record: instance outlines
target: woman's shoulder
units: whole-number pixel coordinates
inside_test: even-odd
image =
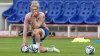
[[[44,13],[43,12],[39,12],[40,15],[44,15]]]
[[[31,14],[31,12],[30,12],[26,14],[25,19],[25,20],[29,21]]]
[[[31,14],[31,12],[30,12],[26,14],[26,16],[30,16]]]

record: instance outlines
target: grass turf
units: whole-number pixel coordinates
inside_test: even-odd
[[[100,50],[100,43],[93,43],[93,40],[95,40],[95,39],[91,39],[91,42],[89,43],[72,43],[70,42],[74,39],[67,39],[69,38],[64,39],[60,38],[61,39],[53,38],[48,38],[43,42],[43,46],[48,47],[52,46],[50,45],[55,45],[57,49],[58,48],[61,52],[61,53],[50,52],[44,53],[22,53],[20,52],[20,48],[22,41],[22,37],[17,37],[19,38],[0,38],[0,56],[87,56],[85,53],[85,47],[88,45],[93,45],[95,47],[96,51],[94,55],[89,55],[92,56],[100,56],[100,52],[99,54]],[[31,44],[31,40],[32,42],[31,38],[28,38],[28,44]]]

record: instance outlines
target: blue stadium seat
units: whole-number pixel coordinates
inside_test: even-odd
[[[54,1],[52,0],[44,0],[47,2]]]
[[[24,21],[25,16],[30,10],[30,2],[28,1],[21,1],[19,2],[18,2],[16,7],[18,8],[16,12],[14,14],[7,18],[7,22],[10,23],[17,23],[15,24],[19,23],[23,23],[21,22]]]
[[[78,3],[78,0],[60,0],[63,2],[70,2],[77,1]]]
[[[38,0],[36,1],[41,1],[41,2],[46,0]]]
[[[55,1],[62,1],[60,0],[52,0]]]
[[[44,12],[44,14],[47,9],[47,5],[46,1],[39,1],[40,6],[39,10],[40,12]]]
[[[58,1],[60,2],[55,1],[57,2],[49,2],[48,5],[48,9],[47,7],[48,13],[46,15],[46,23],[52,23],[52,20],[59,17],[61,12],[62,6],[62,2]]]
[[[58,17],[60,18],[56,18],[52,21],[55,23],[67,23],[69,19],[73,18],[78,11],[77,9],[78,5],[78,2],[74,2],[76,1],[72,2],[65,2],[63,8],[64,6],[63,10],[63,14],[60,16]]]
[[[79,24],[83,23],[85,19],[86,19],[90,17],[91,17],[91,16],[93,9],[93,2],[88,2],[84,1],[80,3],[79,6],[79,12],[75,17],[70,19],[69,21],[70,23]]]
[[[2,13],[3,16],[6,17],[10,16],[16,12],[16,4],[20,1],[22,0],[13,0],[13,5],[7,10]]]
[[[91,0],[78,0],[80,3],[84,1],[87,2],[93,1]]]
[[[17,9],[16,4],[21,1],[33,1],[31,0],[13,0],[13,3],[11,7],[2,13],[3,16],[6,17],[13,15],[16,11]]]
[[[85,22],[85,23],[90,24],[96,24],[100,22],[100,2],[99,2],[95,4],[95,8],[94,9],[91,17],[86,19]]]

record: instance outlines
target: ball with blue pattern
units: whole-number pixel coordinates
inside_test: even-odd
[[[39,49],[37,45],[36,44],[32,44],[31,46],[32,50],[34,53],[38,53],[39,51]]]
[[[95,48],[93,46],[89,45],[87,47],[86,45],[85,52],[85,53],[89,55],[93,55],[95,52]]]
[[[25,46],[21,48],[21,52],[24,53],[28,53],[29,51],[29,50],[28,46]]]

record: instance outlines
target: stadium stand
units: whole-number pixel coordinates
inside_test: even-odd
[[[54,1],[52,0],[44,0],[47,2]]]
[[[16,4],[20,1],[18,0],[13,0],[13,5],[8,9],[1,14],[5,17],[7,17],[13,15],[16,11],[17,7],[16,9]]]
[[[29,11],[30,6],[30,2],[28,1],[20,1],[19,4],[18,2],[16,7],[18,8],[16,12],[14,14],[7,18],[7,22],[9,23],[18,24],[22,23],[22,21],[24,21],[25,16],[30,10]]]
[[[59,18],[60,14],[61,14],[62,6],[62,2],[58,1],[54,2],[49,2],[47,10],[48,10],[48,13],[46,15],[46,23],[52,23],[53,21],[53,19],[58,18]]]
[[[79,14],[73,18],[70,19],[69,22],[72,23],[76,24],[83,23],[84,20],[90,18],[91,15],[93,10],[93,3],[91,2],[81,2],[79,5]]]
[[[40,7],[39,9],[40,11],[45,13],[46,15],[47,11],[46,13],[47,9],[47,5],[46,1],[39,1]]]
[[[16,7],[18,2],[23,1],[33,1],[31,0],[13,0],[13,5],[8,9],[1,14],[5,17],[8,17],[12,15],[16,12],[17,8],[18,7]]]
[[[41,1],[42,2],[46,0],[38,0],[36,1]]]
[[[52,21],[55,23],[61,23],[59,24],[63,23],[67,23],[69,19],[74,18],[72,17],[76,16],[77,12],[78,14],[78,8],[77,10],[78,4],[78,3],[74,1],[75,2],[64,2],[63,9],[63,13],[62,11],[61,16],[58,17],[60,18],[56,18]]]
[[[84,21],[86,22],[84,23],[91,24],[97,24],[98,23],[99,25],[100,19],[100,9],[99,11],[100,7],[100,2],[98,2],[95,4],[95,8],[93,10],[92,16]]]
[[[91,26],[95,27],[98,27],[98,37],[100,33],[99,27],[100,29],[100,26],[98,25],[94,25],[95,24],[99,24],[100,22],[100,15],[99,15],[100,13],[99,8],[100,4],[99,2],[100,0],[97,1],[97,0],[96,1],[92,0],[38,0],[40,4],[40,8],[39,9],[40,11],[45,13],[46,17],[46,22],[48,25],[49,26],[66,26],[68,27],[67,31],[68,29],[68,34],[66,35],[70,36],[70,34],[71,30],[70,32],[71,27],[76,27],[76,28],[80,26],[89,27],[93,27]],[[17,8],[13,15],[9,16],[7,19],[8,23],[10,23],[9,27],[9,31],[11,31],[11,27],[14,25],[19,26],[23,26],[23,24],[20,24],[24,22],[24,18],[26,14],[27,13],[31,10],[29,8],[25,9],[24,7],[27,7],[29,7],[30,2],[27,3],[29,5],[23,4],[27,2],[25,1],[27,0],[21,2],[20,2],[17,3],[18,8],[17,6]],[[85,25],[82,25],[83,24],[85,23]],[[23,5],[25,6],[23,7],[22,5]],[[47,11],[46,13],[44,12]],[[77,25],[80,24],[81,24],[81,25]],[[90,24],[91,24],[93,25],[89,25]],[[13,4],[12,6],[14,6]],[[30,1],[28,0],[27,1]]]
[[[80,3],[79,4],[77,0],[76,6],[75,3],[71,4],[70,6],[63,1],[61,0],[53,0],[55,1],[49,0],[51,1],[47,0],[39,0],[40,6],[40,11],[45,12],[43,13],[47,13],[46,16],[46,23],[65,23],[66,25],[67,22],[75,24],[83,23],[84,20],[86,22],[84,23],[89,23],[89,21],[92,21],[90,20],[95,21],[93,20],[92,19],[91,17],[95,17],[93,14],[92,16],[93,12],[93,7],[90,7],[94,5],[92,4],[94,3],[90,2],[91,0],[87,1],[88,0],[83,0],[81,1],[79,0]],[[18,2],[19,0],[18,1],[14,0],[13,0],[13,4],[13,5],[11,5],[16,7],[16,5],[14,5],[15,4],[19,3]],[[76,0],[66,0],[69,4],[73,2],[73,1],[76,2]],[[9,12],[11,12],[12,11],[15,15],[16,13],[15,12],[20,9],[13,10],[13,9]],[[90,4],[88,3],[91,3],[90,6],[85,6]],[[24,19],[22,19],[22,22],[24,22]],[[97,22],[93,22],[95,25],[96,23]],[[59,2],[60,2],[59,4],[55,4]],[[58,9],[54,9],[57,7],[58,7]],[[96,21],[100,21],[98,19]],[[77,6],[78,4],[79,8]],[[10,7],[13,8],[14,8],[15,7]],[[93,23],[92,22],[90,23],[91,24]],[[5,14],[7,15],[6,12]],[[12,16],[8,17],[9,18]],[[13,21],[12,18],[11,20]],[[28,1],[30,0],[26,0]],[[58,6],[55,6],[56,5]],[[4,13],[3,14],[4,16]],[[89,17],[91,18],[88,18]],[[16,24],[16,21],[15,22]]]
[[[82,1],[88,2],[93,1],[95,0],[77,0],[80,2],[84,2]]]

